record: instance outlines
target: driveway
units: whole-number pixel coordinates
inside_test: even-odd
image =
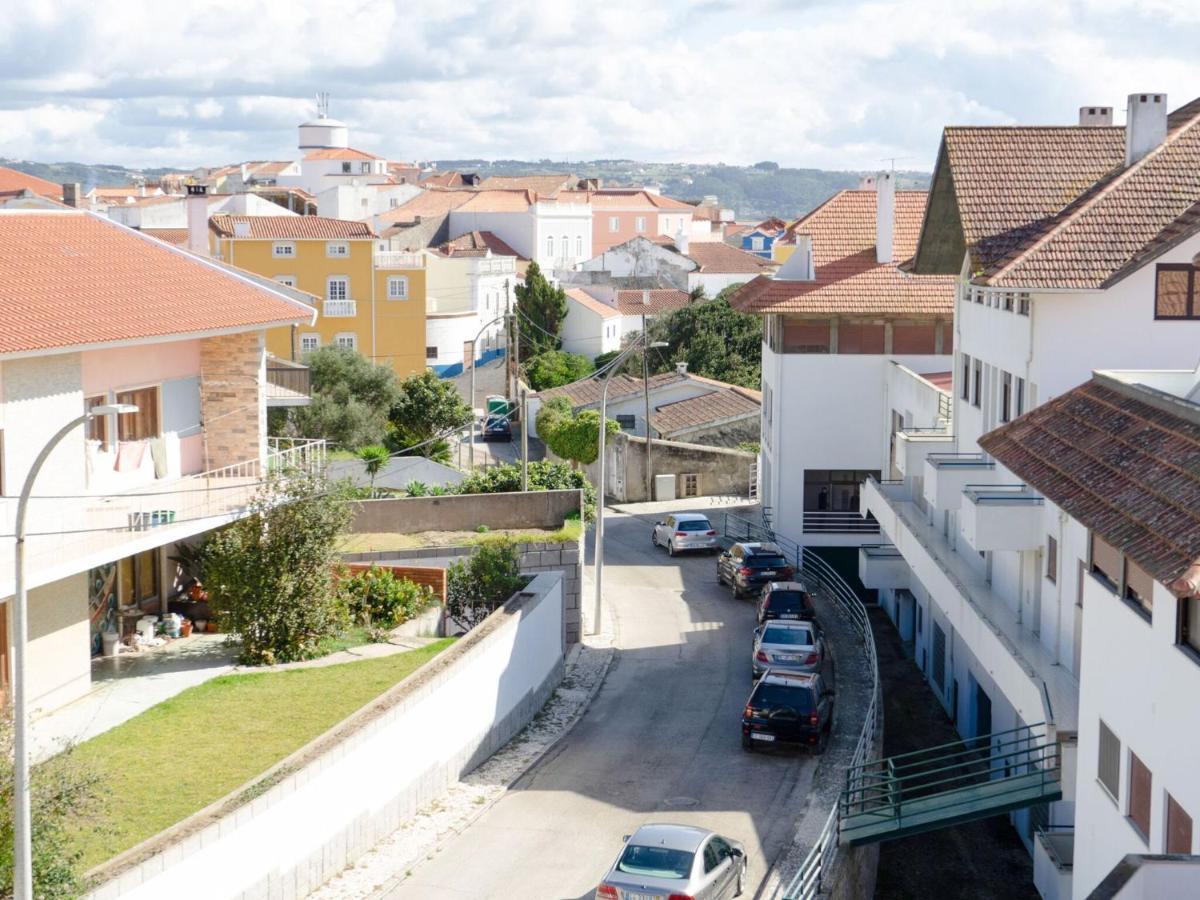
[[[769,861],[787,844],[811,783],[815,760],[800,754],[744,753],[740,746],[739,714],[750,691],[751,602],[734,602],[715,582],[713,557],[670,558],[649,544],[651,516],[612,512],[606,520],[606,598],[612,609],[617,654],[604,686],[577,727],[506,796],[389,894],[388,898],[588,898],[627,834],[646,821],[699,823],[744,841],[750,857],[749,897],[766,872]]]

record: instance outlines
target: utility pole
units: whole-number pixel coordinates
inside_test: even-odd
[[[521,405],[520,420],[521,432],[522,466],[521,491],[528,492],[528,421],[527,390],[522,387],[520,391],[520,401]]]
[[[655,499],[653,495],[652,450],[652,435],[649,392],[648,348],[642,353],[643,365],[643,379],[645,414],[646,432],[645,458],[646,478],[646,500],[651,501]],[[642,329],[644,340],[648,341],[647,324],[647,318],[644,312],[642,317]],[[648,292],[644,292],[644,301]]]

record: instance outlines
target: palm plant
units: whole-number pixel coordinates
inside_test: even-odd
[[[370,445],[361,448],[358,452],[359,459],[364,463],[366,472],[370,479],[370,496],[375,497],[375,480],[377,475],[386,465],[390,461],[391,455],[386,447],[379,445]]]

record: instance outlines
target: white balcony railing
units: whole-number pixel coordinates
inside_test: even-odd
[[[357,315],[356,300],[325,300],[323,304],[323,315],[328,318],[341,317],[353,317]]]
[[[516,269],[514,257],[494,257],[492,258],[482,258],[478,260],[476,270],[480,274],[514,274]]]
[[[424,268],[424,254],[417,252],[386,250],[376,250],[374,254],[374,264],[376,268],[385,269],[415,269]]]
[[[869,515],[865,516],[858,511],[814,511],[804,510],[803,515],[803,530],[805,534],[836,533],[859,534],[879,534],[879,523]]]
[[[316,476],[325,471],[325,441],[269,438],[267,455],[202,473],[146,484],[127,492],[102,495],[62,495],[49,490],[35,490],[27,512],[26,570],[29,587],[45,584],[133,554],[199,534],[242,517],[251,506],[269,475],[295,473]],[[0,499],[0,545],[10,550],[14,536],[17,498]],[[0,598],[14,592],[14,562],[12,552],[0,552]]]

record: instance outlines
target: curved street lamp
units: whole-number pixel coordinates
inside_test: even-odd
[[[483,332],[499,321],[506,320],[510,314],[506,312],[494,318],[482,326],[471,342],[471,360],[470,395],[471,421],[469,445],[469,467],[473,472],[474,468],[475,432],[476,421],[474,401],[475,397],[475,370],[476,344]],[[459,459],[461,465],[461,455]]]
[[[14,631],[12,638],[13,652],[14,778],[14,832],[13,883],[15,900],[33,900],[32,863],[31,807],[29,775],[27,690],[25,658],[28,640],[27,613],[27,592],[25,581],[26,512],[36,478],[54,448],[74,429],[98,416],[115,415],[138,412],[138,406],[129,404],[109,404],[96,406],[59,429],[37,455],[25,479],[17,505],[15,529],[15,594],[12,615]]]
[[[601,393],[597,485],[598,497],[594,559],[594,618],[592,634],[599,634],[601,629],[603,553],[605,478],[606,426],[607,393],[612,374],[617,371],[624,360],[642,344],[644,349],[668,347],[668,343],[660,341],[646,343],[646,334],[642,332],[615,358],[602,378],[604,386]],[[646,441],[650,441],[650,428],[648,420]]]

